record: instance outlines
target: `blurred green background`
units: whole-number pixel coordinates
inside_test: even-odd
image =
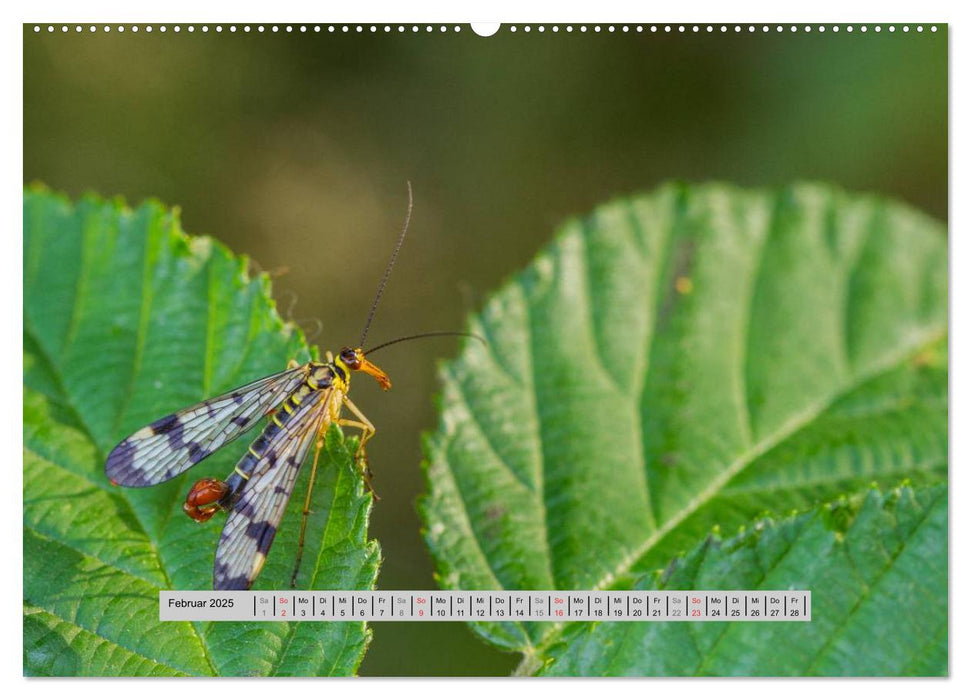
[[[165,32],[36,33],[24,27],[24,176],[75,196],[90,190],[136,202],[150,196],[180,207],[187,232],[214,235],[273,274],[281,313],[300,323],[323,349],[354,343],[405,213],[407,179],[414,183],[415,207],[411,230],[370,335],[371,343],[414,332],[464,328],[464,316],[509,274],[526,264],[562,221],[612,197],[652,188],[664,179],[718,180],[768,187],[799,179],[818,179],[898,197],[944,220],[947,214],[947,28],[933,32],[776,33],[624,33],[508,31],[483,39],[468,29],[426,32],[299,32]],[[436,587],[413,502],[422,490],[420,433],[435,426],[435,362],[456,352],[455,339],[435,339],[389,349],[380,361],[395,383],[387,395],[366,379],[355,383],[354,400],[379,428],[369,452],[381,501],[373,511],[371,534],[383,546],[382,589],[426,589]],[[459,623],[377,623],[361,675],[509,674],[519,658],[494,651]]]

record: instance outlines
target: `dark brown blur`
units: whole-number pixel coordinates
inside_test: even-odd
[[[362,32],[234,32],[126,32],[36,33],[25,27],[24,181],[39,180],[74,197],[86,191],[123,196],[132,204],[150,196],[180,207],[187,232],[215,236],[268,271],[287,271],[274,281],[281,312],[302,324],[322,350],[355,344],[406,211],[406,180],[413,182],[415,207],[410,230],[369,335],[368,344],[423,331],[462,330],[466,314],[549,239],[558,223],[613,197],[652,188],[664,180],[724,180],[743,185],[774,186],[800,178],[896,196],[944,220],[947,213],[947,29],[907,33],[757,32],[615,33],[515,32],[481,39],[464,25],[461,32]],[[395,386],[386,394],[365,376],[355,382],[353,399],[379,429],[368,450],[380,501],[374,509],[371,534],[381,542],[384,560],[378,583],[382,589],[427,589],[435,586],[413,502],[422,490],[420,434],[435,427],[436,360],[454,355],[458,340],[435,338],[389,348],[379,359]],[[378,623],[361,675],[486,675],[510,673],[519,659],[486,646],[460,623]]]

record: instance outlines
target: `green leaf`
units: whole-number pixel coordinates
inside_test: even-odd
[[[648,195],[604,205],[588,217],[568,223],[549,247],[493,296],[470,326],[489,343],[468,343],[459,359],[442,367],[441,426],[426,442],[428,494],[420,504],[441,584],[454,589],[623,589],[694,545],[716,525],[730,532],[764,513],[802,510],[871,485],[892,486],[909,477],[916,485],[944,480],[947,460],[946,235],[942,225],[903,205],[808,183],[773,192],[744,190],[716,184],[694,187],[668,185]],[[565,632],[553,623],[477,623],[474,630],[496,645],[543,659]]]
[[[24,194],[24,579],[25,673],[32,675],[342,675],[355,673],[371,635],[363,623],[161,623],[158,618],[159,589],[211,589],[213,557],[223,517],[201,526],[182,515],[180,506],[191,483],[203,476],[226,477],[254,432],[171,482],[147,489],[114,488],[103,475],[106,455],[119,440],[162,415],[285,367],[288,359],[306,360],[311,356],[301,333],[277,317],[267,277],[248,278],[247,263],[211,239],[185,236],[176,213],[150,201],[133,210],[89,195],[75,204],[35,186]],[[380,560],[377,545],[365,538],[371,498],[364,494],[351,456],[355,445],[333,427],[320,458],[300,587],[330,589],[372,589]],[[304,468],[257,588],[288,588],[309,472]]]
[[[812,512],[777,522],[763,521],[727,543],[711,536],[659,576],[644,577],[635,588],[649,590],[674,589],[775,589],[812,590],[812,622],[658,623],[573,623],[542,659],[532,659],[530,663],[548,664],[541,673],[551,675],[644,675],[877,676],[947,675],[947,489],[941,485],[919,490],[904,488],[887,495],[872,490],[859,502],[816,507]]]

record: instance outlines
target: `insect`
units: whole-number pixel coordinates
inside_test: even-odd
[[[311,361],[301,365],[291,362],[287,369],[158,419],[120,442],[108,456],[104,472],[113,484],[129,487],[147,487],[171,480],[254,427],[265,416],[269,417],[264,429],[247,450],[225,481],[209,478],[198,480],[188,493],[182,510],[196,522],[205,522],[221,509],[229,512],[216,549],[213,580],[215,590],[247,590],[262,570],[302,464],[313,446],[315,450],[291,584],[294,588],[302,554],[314,480],[324,435],[331,424],[361,430],[355,458],[362,476],[373,495],[365,444],[375,435],[375,427],[348,397],[352,373],[360,371],[373,377],[385,391],[392,387],[388,375],[368,359],[368,355],[387,346],[417,338],[448,335],[473,336],[469,333],[435,332],[403,337],[363,350],[365,338],[411,220],[412,194],[408,184],[408,211],[405,223],[374,299],[357,347],[343,347],[335,357],[328,351],[325,362]]]

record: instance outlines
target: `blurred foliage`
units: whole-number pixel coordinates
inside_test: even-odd
[[[405,179],[414,183],[416,208],[411,232],[371,334],[376,341],[413,331],[462,328],[464,316],[512,270],[525,266],[556,224],[605,200],[673,178],[722,179],[761,186],[811,177],[896,196],[942,218],[947,212],[947,32],[710,34],[509,33],[481,39],[465,28],[457,33],[227,33],[40,33],[24,28],[24,175],[75,195],[91,189],[137,202],[150,195],[182,205],[186,229],[211,233],[274,274],[281,311],[313,333],[319,319],[324,329],[315,339],[325,350],[355,340],[405,210]],[[413,503],[421,487],[418,433],[435,422],[430,398],[437,390],[432,359],[452,353],[456,343],[445,340],[399,346],[384,360],[396,386],[389,395],[361,386],[356,401],[379,428],[369,453],[383,499],[373,514],[371,534],[383,544],[382,587],[402,589],[434,586]],[[461,626],[376,624],[376,638],[360,672],[367,674],[490,674],[510,671],[517,658],[488,651]]]

